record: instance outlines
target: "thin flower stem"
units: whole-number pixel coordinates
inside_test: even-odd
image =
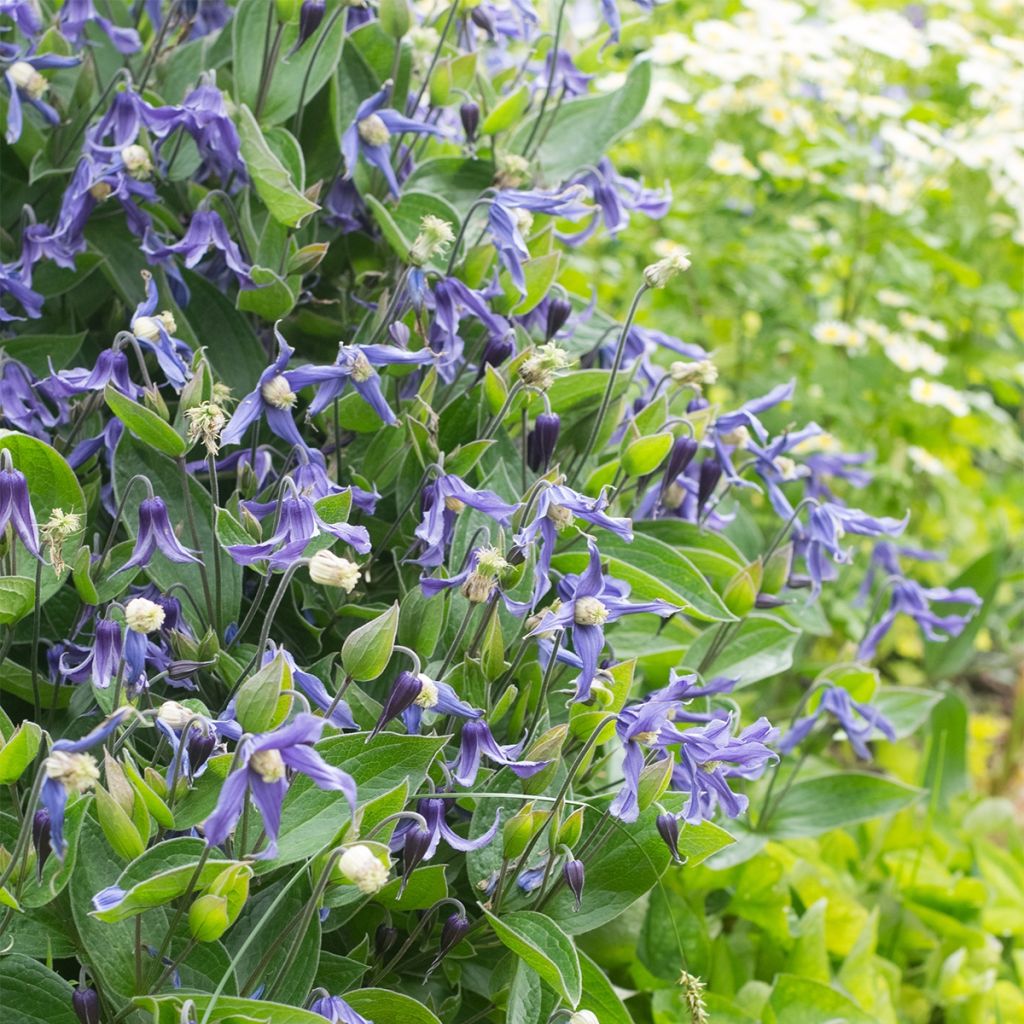
[[[199,535],[191,493],[191,480],[188,473],[185,457],[181,456],[177,460],[182,479],[184,506],[194,548],[199,551],[203,550]],[[209,624],[219,633],[217,625],[217,615],[214,607],[205,563],[200,562],[197,566],[203,589]]]
[[[557,663],[557,655],[560,649],[564,633],[564,630],[557,630],[549,661],[544,674],[537,702],[533,712],[527,734],[531,739],[539,723],[546,705],[547,697]]]
[[[40,684],[38,676],[38,650],[40,639],[41,602],[41,580],[43,563],[41,557],[36,560],[33,614],[32,639],[30,656],[31,672],[31,682],[33,694],[34,712],[34,721],[41,722],[42,714]]]
[[[543,121],[546,111],[555,83],[555,73],[563,24],[566,0],[560,0],[558,11],[555,32],[549,56],[549,63],[548,80],[539,110],[523,149],[523,155],[528,154],[531,146]]]
[[[523,388],[522,382],[517,381],[509,391],[501,408],[495,416],[490,421],[481,435],[482,440],[489,439],[501,424],[509,410],[515,398]]]
[[[159,966],[170,947],[175,932],[182,919],[189,904],[190,898],[198,882],[211,851],[210,844],[205,844],[184,892],[178,901],[178,905],[162,941],[155,958]]]
[[[645,283],[640,286],[635,294],[620,333],[611,371],[593,427],[586,445],[581,451],[569,478],[571,486],[575,484],[576,479],[588,459],[600,433],[602,423],[610,403],[616,379],[622,364],[626,342],[641,299],[650,287]]]
[[[222,601],[222,578],[220,545],[217,536],[217,520],[220,503],[219,486],[215,455],[211,451],[207,455],[207,463],[210,480],[212,504],[211,513],[211,528],[214,577],[214,606],[217,618],[214,624],[215,631],[220,635],[219,624],[219,618]]]
[[[443,679],[445,673],[452,662],[467,630],[471,618],[477,606],[471,601],[468,606],[455,636],[438,673],[438,678]]]
[[[297,139],[301,138],[306,96],[310,78],[320,52],[330,32],[338,18],[349,9],[346,4],[339,4],[337,8],[333,11],[324,25],[319,38],[315,45],[305,72],[299,95],[296,117],[293,127],[293,134]],[[337,67],[342,65],[347,35],[343,29],[341,47],[338,54]],[[400,53],[400,43],[396,45]]]

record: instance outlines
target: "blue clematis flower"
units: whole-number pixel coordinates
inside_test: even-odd
[[[107,690],[116,676],[123,656],[122,626],[116,620],[103,618],[96,622],[94,640],[91,647],[67,644],[58,661],[58,672],[70,682],[78,684],[89,680],[94,687]],[[72,661],[73,654],[82,659],[76,665]]]
[[[49,814],[51,831],[50,838],[53,853],[60,860],[64,859],[66,844],[63,833],[63,827],[68,794],[86,792],[99,780],[99,771],[96,761],[87,751],[104,742],[132,711],[122,707],[92,732],[77,740],[59,739],[52,745],[49,756],[44,761],[45,780],[40,793],[41,804]]]
[[[435,567],[442,564],[453,535],[456,517],[466,506],[481,512],[502,525],[508,526],[512,515],[519,506],[506,503],[492,491],[473,489],[460,478],[452,474],[445,474],[428,484],[423,491],[423,519],[416,528],[415,535],[423,546],[422,554],[412,562],[425,567]]]
[[[777,732],[765,718],[760,718],[738,734],[734,734],[734,717],[712,719],[707,725],[685,730],[678,748],[678,763],[673,767],[671,788],[689,794],[689,800],[683,812],[683,818],[687,823],[696,824],[713,818],[716,807],[720,806],[726,815],[735,818],[745,812],[749,802],[747,796],[735,792],[728,783],[731,778],[755,779],[760,777],[768,766],[778,761],[778,755],[768,746],[776,740]]]
[[[324,719],[302,713],[281,728],[268,733],[242,736],[236,755],[236,767],[224,781],[216,807],[203,826],[207,843],[214,847],[225,842],[242,812],[250,794],[262,816],[268,843],[267,848],[254,855],[258,860],[276,857],[282,805],[289,787],[288,770],[304,774],[320,789],[340,792],[349,804],[351,814],[355,814],[356,788],[354,780],[344,771],[326,763],[314,748],[326,723]]]
[[[294,351],[280,332],[279,325],[275,324],[274,330],[278,343],[278,355],[272,364],[261,374],[256,388],[240,401],[231,419],[222,431],[220,440],[222,444],[238,444],[248,428],[262,416],[274,433],[291,444],[301,448],[307,446],[295,423],[291,411],[297,400],[286,368]]]
[[[0,420],[16,429],[45,441],[49,442],[51,429],[65,420],[67,412],[65,403],[57,403],[60,412],[56,415],[39,396],[36,386],[38,382],[32,372],[19,361],[0,355]]]
[[[489,207],[488,222],[491,237],[501,260],[519,291],[525,295],[525,277],[522,264],[531,257],[523,235],[532,222],[532,215],[538,213],[576,221],[592,212],[590,207],[579,201],[585,190],[578,184],[555,194],[538,191],[502,190],[496,194]]]
[[[392,134],[442,135],[443,131],[438,127],[405,116],[387,106],[392,90],[391,80],[384,83],[379,91],[360,104],[353,120],[343,134],[341,142],[341,151],[346,167],[346,178],[351,178],[355,170],[359,155],[384,175],[392,195],[399,196],[399,186],[391,161]]]
[[[92,0],[65,0],[59,15],[60,32],[71,42],[80,46],[88,42],[85,32],[86,25],[96,24],[108,37],[116,49],[123,54],[131,54],[141,49],[141,42],[138,34],[134,28],[121,27],[98,13]]]
[[[428,349],[412,352],[390,345],[347,345],[341,344],[335,364],[327,366],[303,366],[288,372],[288,378],[292,386],[297,389],[312,385],[319,385],[317,392],[307,411],[307,416],[314,416],[330,406],[334,400],[340,397],[349,383],[386,424],[394,425],[398,422],[383,393],[380,376],[374,367],[392,365],[420,365],[434,361],[434,354]]]
[[[558,531],[572,525],[577,518],[592,526],[599,526],[630,542],[634,538],[630,519],[609,516],[605,511],[609,503],[603,498],[589,498],[564,485],[553,485],[540,490],[532,520],[515,535],[515,543],[524,549],[531,546],[540,538],[540,548],[535,569],[535,582],[532,600],[534,607],[550,588],[550,568],[557,541]]]
[[[605,46],[619,42],[620,38],[622,25],[621,16],[618,9],[617,0],[601,0],[601,8],[603,17],[609,28],[610,32],[609,39]],[[637,5],[646,12],[653,10],[654,6],[654,0],[636,0]]]
[[[501,745],[497,743],[485,721],[480,719],[468,721],[462,728],[459,753],[454,761],[450,763],[455,781],[464,788],[474,785],[483,757],[500,766],[508,767],[520,778],[530,777],[548,765],[550,761],[531,761],[518,759],[526,740],[517,744]]]
[[[37,0],[0,0],[0,15],[11,18],[14,24],[23,35],[30,37],[37,35],[42,29],[42,22]]]
[[[139,525],[135,545],[131,556],[117,572],[147,567],[158,550],[170,562],[181,563],[197,563],[201,560],[181,545],[170,522],[166,504],[161,497],[149,497],[140,502],[138,511]]]
[[[103,391],[109,382],[119,392],[133,398],[139,398],[142,389],[130,379],[130,368],[127,355],[121,349],[105,349],[98,356],[92,368],[75,368],[56,371],[51,368],[51,374],[37,385],[39,390],[55,401],[69,399],[83,394]]]
[[[464,567],[458,574],[448,578],[421,576],[420,581],[421,588],[426,596],[433,597],[445,590],[459,588],[462,594],[472,603],[485,603],[496,591],[500,596],[511,615],[524,616],[531,608],[531,603],[518,601],[511,597],[502,587],[502,575],[511,567],[497,549],[486,547],[473,548],[466,559]]]
[[[425,820],[427,827],[427,835],[422,837],[417,852],[419,861],[430,860],[435,854],[442,839],[451,848],[459,852],[471,852],[485,848],[496,836],[500,822],[501,812],[497,810],[492,825],[483,833],[475,839],[464,838],[454,831],[446,820],[446,814],[451,798],[438,795],[418,800],[416,810]],[[397,852],[405,846],[410,833],[422,831],[419,823],[410,819],[403,819],[396,828],[390,842],[391,849]]]
[[[327,721],[340,730],[355,730],[359,728],[352,715],[349,705],[342,699],[336,701],[327,691],[323,682],[314,675],[299,668],[292,654],[283,647],[279,647],[271,641],[263,656],[261,666],[269,664],[278,654],[282,656],[291,673],[293,681],[310,702],[326,714],[327,710],[333,706],[334,710]]]
[[[186,268],[193,269],[212,252],[218,253],[243,290],[255,287],[250,276],[251,266],[246,263],[237,244],[232,240],[222,219],[214,210],[200,209],[193,215],[185,233],[179,241],[167,246],[150,234],[143,249],[156,263],[166,263],[173,257],[181,257]]]
[[[836,686],[826,686],[823,691],[820,701],[812,713],[799,718],[778,746],[781,752],[787,754],[804,741],[823,715],[831,714],[842,728],[859,758],[869,760],[871,755],[866,742],[876,729],[893,742],[896,738],[894,727],[883,714],[869,704],[854,700],[846,689]]]
[[[36,518],[30,500],[27,479],[21,471],[0,464],[0,537],[4,534],[9,526],[25,546],[37,559],[41,559]]]
[[[49,87],[48,81],[40,72],[44,70],[71,67],[80,63],[80,56],[64,57],[54,54],[19,54],[17,49],[7,44],[0,44],[0,60],[4,65],[2,73],[9,93],[6,132],[5,137],[8,143],[14,144],[20,139],[23,127],[23,103],[29,104],[51,125],[59,124],[60,118],[56,110],[42,99]]]
[[[483,326],[488,337],[482,362],[499,363],[516,351],[514,329],[507,319],[493,312],[485,294],[468,286],[457,278],[445,277],[435,282],[431,291],[426,294],[426,301],[434,312],[428,333],[428,345],[439,356],[438,373],[448,382],[454,379],[462,359],[464,346],[460,331],[461,321],[467,317]],[[490,353],[501,353],[500,358]]]
[[[581,673],[577,681],[576,701],[589,699],[591,686],[597,671],[599,657],[604,645],[604,628],[606,623],[613,622],[627,614],[653,613],[665,617],[675,614],[679,608],[665,601],[631,602],[627,599],[630,587],[622,581],[603,576],[599,551],[593,540],[588,540],[589,560],[586,570],[580,575],[572,574],[565,576],[558,584],[560,603],[544,610],[540,622],[528,636],[538,636],[559,629],[566,630],[571,637],[573,649],[582,661]]]
[[[8,263],[0,262],[0,323],[24,320],[26,318],[10,312],[2,304],[3,296],[8,295],[20,304],[28,318],[37,319],[42,315],[43,296],[32,289],[32,266],[24,258]]]
[[[272,570],[285,570],[302,556],[310,541],[326,532],[348,544],[361,554],[370,551],[370,539],[365,527],[341,523],[327,523],[316,510],[315,502],[307,496],[293,495],[284,498],[280,505],[280,515],[276,531],[265,541],[253,544],[231,545],[226,549],[237,564],[248,566],[265,559]]]
[[[465,719],[477,719],[482,717],[484,713],[482,709],[475,708],[460,699],[453,687],[443,681],[433,680],[421,673],[418,679],[421,685],[418,693],[410,705],[400,712],[409,734],[419,734],[424,712],[428,711],[440,715],[449,715]]]
[[[320,1015],[333,1024],[373,1024],[373,1021],[365,1018],[351,1007],[346,1001],[339,996],[331,996],[326,994],[313,999],[309,1006],[310,1012]]]
[[[646,188],[641,182],[618,174],[608,157],[604,157],[593,167],[586,170],[579,176],[573,179],[573,183],[582,185],[591,195],[596,206],[589,221],[580,232],[562,236],[563,240],[571,244],[580,244],[593,234],[599,223],[603,223],[606,231],[613,237],[630,224],[630,213],[637,212],[653,219],[664,217],[671,207],[672,198],[671,191]]]

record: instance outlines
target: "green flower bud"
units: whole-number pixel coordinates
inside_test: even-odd
[[[223,897],[208,893],[195,899],[189,909],[188,919],[190,934],[197,942],[212,942],[218,940],[230,925],[228,913],[228,901]]]

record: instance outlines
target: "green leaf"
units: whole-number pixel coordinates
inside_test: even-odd
[[[117,391],[109,382],[104,390],[104,398],[108,406],[117,418],[142,442],[148,446],[173,458],[184,455],[188,449],[188,445],[172,426],[154,412]]]
[[[290,282],[271,269],[255,265],[251,268],[250,275],[257,288],[253,289],[243,289],[238,292],[236,303],[238,309],[242,311],[253,312],[268,322],[273,322],[288,315],[294,307],[298,297],[297,292],[290,286]],[[298,277],[289,279],[298,283]]]
[[[71,1003],[72,985],[39,962],[21,954],[14,953],[0,957],[0,1005],[2,1005],[5,1024],[79,1024]]]
[[[846,997],[826,984],[789,974],[779,974],[776,979],[764,1018],[765,1024],[837,1024],[841,1021],[845,1024],[878,1024],[877,1019],[863,1012]]]
[[[576,170],[585,165],[597,163],[611,145],[638,117],[647,99],[651,81],[651,64],[646,61],[638,61],[632,66],[622,87],[610,93],[573,100],[562,104],[553,111],[550,104],[545,114],[544,126],[536,134],[544,138],[532,159],[539,176],[549,184],[556,184],[571,177]],[[514,152],[522,153],[537,121],[536,116],[524,122],[513,135],[509,148]]]
[[[83,332],[73,335],[21,335],[3,340],[0,344],[0,348],[8,357],[18,360],[40,378],[49,375],[51,365],[56,371],[67,367],[78,353],[87,333]]]
[[[522,293],[506,270],[502,271],[499,278],[499,285],[502,289],[502,295],[495,298],[494,303],[495,310],[506,314],[514,312],[518,315],[524,315],[534,309],[549,291],[558,274],[561,258],[561,251],[556,250],[525,261],[522,265],[525,287]]]
[[[230,996],[220,996],[209,1018],[210,1024],[218,1024],[223,1021],[229,1024],[313,1024],[323,1024],[323,1017],[310,1011],[291,1006],[264,1000],[247,999]],[[135,1005],[151,1012],[154,1024],[180,1024],[182,1007],[187,999],[195,1006],[196,1019],[203,1019],[212,997],[209,993],[180,990],[172,993],[156,996],[137,996],[132,1000]]]
[[[346,672],[358,681],[369,681],[378,678],[384,671],[392,657],[399,618],[399,606],[396,601],[387,611],[350,633],[344,642],[341,654],[342,664]]]
[[[464,217],[469,209],[479,198],[481,193],[492,184],[494,171],[489,160],[454,157],[440,157],[425,161],[417,166],[405,183],[406,188],[430,194],[441,195]]]
[[[579,956],[582,981],[582,993],[578,1009],[590,1011],[595,1014],[600,1024],[633,1024],[632,1017],[600,966],[584,953],[580,951]]]
[[[34,608],[35,588],[35,583],[33,579],[19,576],[5,576],[0,578],[0,625],[10,625],[17,622],[30,612]]]
[[[924,772],[923,785],[932,792],[932,800],[936,801],[935,806],[947,807],[953,797],[968,790],[970,785],[970,776],[967,758],[968,728],[969,713],[967,704],[959,694],[950,691],[932,709],[930,720],[928,754]]]
[[[383,989],[373,988],[364,988],[345,993],[343,998],[354,1009],[362,1015],[375,1020],[375,1024],[441,1024],[440,1020],[428,1009],[416,1000],[404,994]]]
[[[27,720],[22,722],[12,736],[0,746],[0,785],[8,785],[17,781],[34,758],[39,748],[42,730],[38,724]]]
[[[115,905],[103,910],[93,910],[90,915],[101,921],[113,923],[124,920],[142,911],[166,904],[185,893],[205,846],[204,841],[185,837],[178,837],[163,842],[147,850],[135,859],[122,871],[115,884],[126,892],[124,897]],[[200,889],[211,882],[221,871],[238,863],[224,858],[210,858],[205,863],[196,882],[195,888]]]
[[[573,942],[551,918],[535,911],[514,911],[499,918],[484,908],[484,912],[495,933],[504,945],[519,957],[574,1008],[578,1005],[582,992],[582,978],[579,958]]]
[[[243,104],[238,108],[237,121],[241,144],[241,153],[246,162],[255,190],[275,220],[288,227],[298,227],[320,207],[298,190],[284,166],[269,147],[249,107]]]
[[[506,131],[513,127],[520,119],[529,104],[530,98],[530,88],[523,83],[516,91],[505,97],[494,107],[483,121],[480,127],[481,134],[491,135]]]
[[[632,585],[632,597],[637,600],[663,599],[678,606],[688,614],[705,621],[726,621],[734,618],[720,598],[688,559],[660,541],[639,534],[631,543],[611,534],[601,536],[600,546],[603,561],[607,561],[610,575],[624,580]],[[583,551],[575,551],[554,557],[553,565],[561,571],[583,571],[588,555]]]
[[[629,477],[642,476],[653,472],[663,461],[672,447],[674,436],[668,431],[636,439],[628,445],[623,453],[621,461],[623,469]]]
[[[79,515],[84,525],[87,511],[85,497],[74,472],[62,456],[51,446],[33,437],[14,431],[0,430],[0,449],[9,452],[13,466],[24,474],[27,480],[30,500],[38,524],[46,523],[54,509]],[[44,566],[41,580],[40,603],[45,604],[63,585],[68,569],[58,577],[50,566]],[[84,536],[84,530],[67,538],[64,544],[64,559],[69,565],[73,563]],[[35,558],[17,541],[17,565],[30,566]],[[0,669],[0,680],[4,670]]]
[[[856,772],[827,774],[797,782],[789,789],[768,821],[766,833],[775,838],[793,838],[818,835],[838,827],[894,814],[918,800],[922,794],[921,790],[882,776]]]
[[[754,613],[743,620],[736,632],[731,635],[721,651],[706,668],[707,673],[728,676],[737,680],[737,687],[742,687],[783,672],[793,664],[793,653],[801,632],[773,615]],[[695,668],[701,663],[715,637],[717,631],[708,629],[701,633],[687,650],[685,662],[688,667]]]
[[[515,971],[509,991],[506,1012],[506,1024],[540,1024],[545,1019],[544,1006],[545,991],[542,987],[538,974],[521,959],[515,959]]]

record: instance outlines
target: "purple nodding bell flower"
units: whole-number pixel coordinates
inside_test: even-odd
[[[448,953],[457,946],[468,933],[470,929],[470,923],[464,912],[457,911],[451,914],[445,921],[443,925],[437,954],[429,970],[434,970]]]
[[[60,12],[59,23],[61,34],[71,42],[80,46],[88,41],[85,32],[86,25],[91,24],[97,25],[108,37],[115,48],[123,55],[134,53],[141,48],[141,40],[135,29],[119,26],[107,18],[100,16],[95,7],[93,0],[66,0]]]
[[[340,791],[355,814],[356,788],[354,781],[347,773],[326,763],[314,749],[326,721],[301,712],[291,722],[272,732],[242,737],[236,759],[236,767],[223,783],[217,805],[204,824],[206,839],[209,846],[219,846],[226,840],[240,816],[250,793],[261,814],[268,841],[267,849],[254,856],[260,859],[270,859],[276,856],[282,804],[289,787],[287,769],[305,774],[319,789]]]
[[[461,733],[459,754],[450,765],[455,780],[460,786],[469,787],[474,785],[483,756],[498,765],[509,767],[519,778],[528,778],[547,766],[551,761],[532,761],[518,760],[524,744],[499,745],[484,720],[470,720],[464,725]]]
[[[154,279],[148,271],[142,273],[147,295],[136,307],[131,320],[131,333],[142,347],[153,352],[166,379],[179,392],[191,375],[189,364],[193,353],[187,343],[171,334],[177,329],[172,314],[168,311],[157,313],[159,297]]]
[[[534,429],[529,434],[527,440],[527,461],[531,469],[535,472],[546,472],[552,458],[558,440],[560,429],[560,418],[558,413],[539,413],[536,419]]]
[[[248,428],[262,416],[275,434],[296,447],[305,448],[306,444],[295,423],[291,411],[297,400],[286,368],[294,351],[280,332],[278,324],[273,328],[278,342],[278,356],[270,366],[262,373],[254,390],[240,400],[231,419],[222,431],[220,440],[223,445],[239,443]]]
[[[667,812],[659,814],[656,820],[656,829],[668,848],[674,862],[678,864],[683,863],[678,847],[679,832],[678,819],[676,815]]]
[[[367,1020],[356,1011],[343,999],[339,996],[325,996],[312,1000],[309,1006],[309,1011],[325,1018],[333,1024],[373,1024],[372,1020]]]
[[[559,629],[570,632],[574,651],[580,658],[583,666],[577,682],[576,700],[587,700],[597,671],[600,654],[604,646],[604,625],[628,614],[653,613],[667,618],[680,610],[666,601],[632,602],[628,600],[629,586],[618,579],[605,578],[601,570],[600,554],[594,540],[588,540],[589,557],[587,569],[581,575],[571,574],[563,578],[558,588],[562,604],[554,611],[546,607],[539,623],[528,636],[536,636]]]
[[[40,792],[40,802],[49,815],[50,825],[50,841],[54,855],[63,862],[66,847],[63,826],[68,794],[86,792],[99,778],[99,770],[94,758],[85,751],[103,742],[120,725],[132,709],[122,707],[95,729],[78,740],[59,739],[54,743],[43,765],[46,778]]]
[[[566,323],[572,312],[572,305],[568,300],[555,296],[548,300],[545,325],[545,340],[550,341],[554,338]]]
[[[699,444],[694,438],[683,435],[675,439],[669,453],[664,476],[664,486],[668,486],[675,481],[678,476],[685,471],[695,456],[699,448]]]
[[[480,365],[478,370],[477,379],[484,375],[486,366],[499,366],[512,356],[515,351],[515,345],[512,336],[507,333],[503,334],[490,334],[484,347],[480,360]]]
[[[324,16],[326,7],[326,0],[303,0],[300,8],[299,27],[299,32],[291,53],[295,53],[319,28]]]
[[[193,269],[213,250],[221,254],[227,267],[234,275],[237,282],[243,290],[254,287],[250,274],[251,267],[245,263],[238,245],[231,237],[222,219],[215,211],[200,209],[193,216],[182,239],[170,245],[150,244],[144,249],[155,262],[167,262],[172,256],[182,257],[185,267]]]
[[[131,557],[117,572],[121,572],[148,566],[157,550],[170,561],[176,563],[196,563],[200,561],[194,554],[180,544],[170,523],[167,506],[161,497],[155,497],[143,499],[138,508],[139,526],[135,545]]]
[[[40,553],[37,524],[34,511],[31,505],[26,477],[20,470],[13,469],[0,469],[0,536],[10,526],[31,554],[38,559],[43,560]]]
[[[94,988],[78,986],[73,990],[71,999],[73,1010],[81,1024],[101,1024],[101,1010],[98,992]]]
[[[117,674],[123,655],[122,627],[116,620],[103,618],[96,622],[94,642],[91,648],[75,647],[75,652],[85,656],[76,665],[72,665],[68,656],[73,652],[69,649],[62,654],[58,662],[59,673],[75,684],[89,680],[93,686],[102,689],[108,688]]]
[[[470,101],[462,104],[459,109],[460,120],[468,143],[472,143],[475,141],[480,119],[480,107],[474,102]]]
[[[563,877],[574,898],[574,908],[577,912],[581,907],[583,891],[585,882],[585,870],[583,862],[577,859],[569,859],[563,867]]]
[[[279,653],[291,672],[293,680],[313,705],[325,713],[333,706],[333,712],[328,720],[330,724],[341,730],[357,730],[358,726],[353,718],[348,704],[342,699],[336,699],[329,694],[323,682],[314,675],[301,669],[289,651],[271,642],[262,659],[262,665],[268,665]]]
[[[37,860],[37,879],[41,881],[44,865],[52,850],[51,841],[51,829],[49,813],[45,808],[41,808],[34,814],[32,827],[33,843]]]
[[[357,109],[354,119],[342,135],[341,150],[345,163],[345,177],[351,178],[355,170],[359,155],[382,173],[392,194],[397,197],[399,193],[399,185],[392,165],[391,150],[392,136],[410,134],[421,135],[444,135],[441,128],[405,116],[386,106],[391,96],[392,82],[388,79],[379,91],[362,102]]]
[[[420,695],[423,688],[423,683],[420,677],[409,671],[404,670],[399,672],[393,684],[379,718],[368,736],[368,740],[376,736],[388,723],[408,709]]]
[[[2,72],[9,91],[6,137],[7,143],[14,144],[20,139],[23,127],[22,103],[26,102],[40,113],[50,125],[59,125],[60,118],[56,110],[42,99],[49,87],[49,82],[40,74],[41,70],[70,67],[80,63],[81,57],[62,57],[55,54],[19,55],[15,48],[10,47],[12,60],[7,63],[9,43],[0,50],[0,57],[7,65]]]
[[[483,716],[483,710],[475,708],[461,700],[450,684],[430,679],[424,673],[419,676],[422,686],[420,692],[411,705],[402,712],[402,717],[409,733],[414,735],[419,733],[424,712],[429,711],[439,715],[450,715],[466,719],[475,719]]]
[[[482,849],[490,843],[496,835],[500,822],[500,811],[496,812],[494,822],[487,830],[475,839],[464,838],[456,833],[446,822],[447,799],[440,796],[432,796],[418,800],[416,809],[426,822],[430,840],[429,844],[421,855],[420,860],[430,860],[435,854],[442,838],[451,849],[461,852],[472,852]],[[420,829],[419,824],[412,819],[404,819],[396,828],[391,841],[391,848],[396,851],[402,849],[409,834]]]
[[[871,755],[866,743],[876,729],[892,742],[896,739],[894,727],[883,714],[871,705],[854,700],[844,688],[836,686],[827,686],[818,705],[813,712],[799,719],[779,744],[780,752],[787,754],[804,741],[824,714],[831,714],[841,726],[857,756],[863,760],[869,760]]]
[[[702,511],[716,488],[723,474],[723,467],[719,459],[713,456],[708,456],[701,462],[699,470],[697,503],[698,511]]]
[[[508,526],[512,515],[519,506],[507,503],[491,491],[473,489],[460,478],[452,474],[444,474],[426,486],[423,492],[423,519],[413,532],[425,549],[413,563],[425,567],[435,567],[442,564],[454,531],[456,517],[466,506],[481,512],[504,526]]]

